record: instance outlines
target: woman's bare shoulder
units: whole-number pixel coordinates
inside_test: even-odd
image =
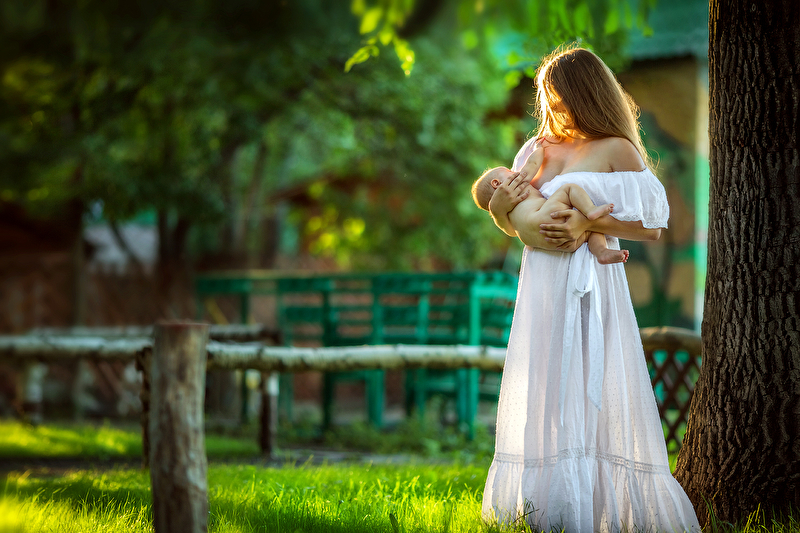
[[[599,141],[600,146],[598,146],[603,152],[606,160],[607,160],[612,171],[640,171],[645,168],[645,164],[641,156],[636,148],[629,140],[619,137],[609,137]]]

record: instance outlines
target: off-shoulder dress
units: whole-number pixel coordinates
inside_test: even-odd
[[[486,481],[482,508],[484,519],[508,522],[523,519],[533,526],[580,533],[598,531],[701,531],[694,510],[686,494],[671,474],[665,442],[629,292],[623,264],[599,265],[585,244],[572,254],[524,248],[516,303],[499,398],[495,454]],[[567,182],[582,186],[596,205],[614,203],[614,218],[642,222],[645,228],[667,228],[669,209],[664,188],[650,170],[636,172],[577,172],[558,175],[539,189],[546,198]],[[528,142],[515,158],[514,170],[519,170],[531,146]],[[619,249],[618,238],[607,236],[609,248]]]

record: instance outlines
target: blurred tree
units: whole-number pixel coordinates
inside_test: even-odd
[[[484,240],[499,237],[488,224],[470,224],[481,216],[469,203],[468,184],[489,163],[509,160],[523,133],[517,119],[507,121],[500,113],[508,93],[501,72],[481,54],[448,45],[452,34],[446,21],[429,21],[437,36],[415,38],[415,45],[428,62],[419,75],[407,80],[387,57],[344,73],[345,61],[357,44],[358,22],[344,6],[313,0],[287,3],[240,1],[226,2],[47,2],[43,0],[11,0],[2,4],[0,135],[0,193],[3,199],[26,203],[33,211],[60,208],[67,199],[78,198],[89,212],[99,212],[113,224],[148,209],[157,213],[162,262],[180,260],[189,242],[269,265],[285,220],[300,228],[304,244],[345,264],[390,268],[421,266],[421,258],[458,266],[476,263],[490,252]]]

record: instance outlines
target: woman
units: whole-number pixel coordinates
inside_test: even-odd
[[[638,109],[597,55],[579,47],[558,51],[544,60],[537,76],[540,128],[537,135],[518,151],[513,170],[520,170],[537,139],[545,138],[544,163],[531,181],[547,197],[566,182],[583,186],[595,204],[614,203],[614,213],[590,222],[575,209],[553,213],[541,226],[541,247],[524,249],[517,300],[498,405],[496,452],[488,473],[483,502],[484,518],[508,522],[524,519],[534,527],[572,532],[611,531],[701,531],[690,501],[670,472],[665,443],[622,264],[597,265],[584,245],[571,254],[561,252],[586,230],[606,234],[610,248],[619,249],[618,238],[653,241],[667,225],[668,209],[664,189],[649,169],[649,160],[640,139],[637,119]],[[528,178],[521,176],[505,181],[493,196],[490,211],[497,222],[527,195]]]

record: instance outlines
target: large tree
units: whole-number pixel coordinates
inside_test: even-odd
[[[800,157],[798,146],[800,117],[800,4],[795,0],[775,0],[763,3],[740,0],[710,0],[710,134],[711,176],[708,267],[703,325],[703,365],[693,399],[688,426],[675,475],[687,491],[703,521],[707,521],[709,508],[720,520],[733,521],[760,507],[780,511],[800,508]]]

